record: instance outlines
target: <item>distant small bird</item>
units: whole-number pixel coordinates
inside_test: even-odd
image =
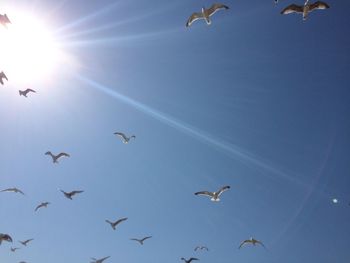
[[[28,243],[34,240],[35,239],[30,239],[23,241],[19,241],[22,245],[27,246]]]
[[[139,242],[142,246],[143,245],[145,240],[152,238],[152,236],[146,236],[148,237],[144,237],[143,239],[139,239],[133,238],[129,240],[131,240]]]
[[[130,143],[129,142],[133,137],[135,140],[136,136],[134,135],[133,135],[129,137],[128,137],[123,133],[119,132],[115,132],[114,134],[120,137],[123,141],[123,143],[128,144],[126,143]]]
[[[219,198],[222,193],[227,190],[230,189],[230,186],[225,186],[223,187],[216,192],[203,191],[197,192],[196,191],[195,195],[204,195],[210,197],[211,197],[211,201],[217,202],[220,201],[220,198]]]
[[[190,259],[186,260],[186,259],[182,257],[181,260],[185,261],[185,263],[189,263],[194,260],[198,260],[200,259],[191,257]]]
[[[19,95],[22,96],[27,97],[27,94],[30,92],[36,93],[36,91],[32,89],[27,89],[23,91],[19,90]]]
[[[25,194],[19,189],[15,187],[13,188],[8,188],[0,191],[1,192],[10,192],[19,193],[23,195]]]
[[[3,86],[4,84],[3,79],[6,79],[8,82],[8,79],[4,72],[2,70],[0,73],[0,82]]]
[[[129,218],[122,218],[114,222],[108,221],[110,220],[105,220],[105,222],[109,223],[113,229],[114,230],[116,230],[116,226],[122,222],[127,220]]]
[[[320,9],[321,10],[330,8],[330,7],[327,3],[320,1],[318,1],[312,4],[309,4],[309,0],[307,0],[303,6],[294,4],[291,4],[281,11],[281,15],[282,14],[301,13],[303,16],[303,20],[306,20],[309,13],[313,11],[314,10]]]
[[[250,239],[242,241],[239,247],[239,250],[243,245],[248,244],[253,244],[255,246],[257,244],[259,244],[265,248],[266,248],[262,242],[253,238],[252,236]]]
[[[94,260],[90,263],[101,263],[105,260],[109,258],[111,256],[108,256],[106,257],[100,259],[92,258],[90,259]]]
[[[16,247],[12,248],[14,247],[12,247],[10,248],[11,252],[15,252],[17,250],[21,248]]]
[[[35,208],[35,212],[36,211],[41,208],[43,207],[47,208],[47,206],[51,203],[49,202],[44,202],[40,204]]]
[[[335,204],[339,203],[338,202],[338,199],[334,198],[333,200],[332,198],[332,202]]]
[[[188,20],[186,24],[186,27],[189,27],[195,21],[201,19],[205,19],[205,20],[208,26],[209,25],[211,24],[210,16],[211,16],[216,12],[219,10],[224,9],[229,9],[229,7],[225,5],[217,3],[214,3],[209,9],[205,9],[205,7],[202,7],[202,9],[201,13],[193,13]]]
[[[198,246],[196,247],[195,247],[194,251],[197,251],[198,249],[203,250],[203,249],[207,251],[209,251],[209,249],[205,246]]]
[[[28,263],[25,261],[21,261],[18,263]]]
[[[75,190],[70,192],[66,192],[60,189],[60,190],[64,195],[65,197],[71,200],[73,200],[72,197],[77,194],[85,192],[81,190]]]
[[[0,24],[4,25],[3,26],[7,28],[7,24],[11,23],[11,22],[8,17],[7,14],[1,15],[0,13]]]
[[[0,246],[3,241],[10,242],[12,243],[13,241],[10,235],[6,234],[0,233]]]
[[[46,155],[50,155],[52,157],[53,163],[58,163],[58,159],[62,157],[70,157],[70,155],[64,152],[62,152],[57,155],[52,154],[51,151],[49,151],[44,154]]]

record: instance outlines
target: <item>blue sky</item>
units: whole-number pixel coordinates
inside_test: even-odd
[[[172,3],[158,0],[82,1],[31,1],[7,0],[0,4],[0,13],[7,13],[15,24],[16,18],[6,11],[6,7],[24,9],[47,22],[62,50],[73,57],[79,66],[73,69],[63,64],[53,75],[49,85],[45,82],[27,83],[39,92],[27,99],[18,96],[18,87],[11,84],[11,79],[0,88],[0,118],[1,122],[0,151],[0,189],[17,186],[25,192],[25,196],[8,193],[0,194],[0,233],[10,233],[15,242],[12,246],[22,246],[16,241],[32,238],[36,239],[28,246],[14,253],[10,252],[11,244],[3,243],[0,247],[0,261],[6,263],[24,261],[28,263],[89,262],[91,257],[112,256],[105,262],[180,262],[181,257],[199,257],[201,262],[270,262],[347,262],[350,258],[348,247],[350,211],[349,172],[350,127],[349,123],[350,41],[348,31],[350,2],[344,1],[331,1],[329,10],[311,13],[306,23],[298,15],[280,16],[279,11],[294,1],[281,0],[277,6],[273,0],[225,1],[231,10],[216,13],[210,27],[199,21],[187,29],[184,24],[191,13],[212,5],[211,1],[180,0]],[[231,190],[223,194],[221,203],[214,203],[204,197],[193,196],[195,191],[215,190],[224,185],[231,185]],[[54,165],[44,153],[49,150],[53,152],[67,151],[72,157]],[[263,241],[268,249],[253,247],[237,248],[241,241],[252,236]],[[136,135],[137,139],[126,146],[113,135],[116,130]],[[71,201],[65,198],[57,189],[86,191]],[[130,218],[114,231],[103,221],[121,218]],[[128,239],[148,235],[154,236],[142,246]],[[34,207],[43,201],[52,202],[49,207],[34,213]],[[208,245],[210,252],[194,252],[193,248],[200,244]],[[331,203],[333,198],[340,199],[338,204]]]

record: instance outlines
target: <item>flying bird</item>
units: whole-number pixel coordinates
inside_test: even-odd
[[[94,260],[90,263],[101,263],[105,260],[109,258],[111,256],[108,256],[106,257],[100,259],[92,258],[90,259]]]
[[[116,228],[116,226],[122,222],[127,220],[129,218],[122,218],[114,222],[108,221],[110,220],[105,220],[105,222],[109,223],[113,229],[114,231]]]
[[[0,233],[0,246],[3,241],[10,242],[12,243],[13,241],[10,235],[6,234]]]
[[[8,82],[8,79],[4,72],[2,70],[0,73],[0,82],[3,86],[4,84],[3,78],[4,80],[5,78]]]
[[[215,201],[216,202],[220,201],[220,198],[219,198],[222,193],[227,190],[230,189],[230,186],[225,186],[223,187],[216,192],[203,191],[197,192],[196,191],[195,195],[202,195],[206,196],[211,197],[211,201]]]
[[[60,189],[60,190],[64,195],[65,197],[71,200],[73,200],[72,197],[77,194],[85,192],[81,190],[75,190],[70,192],[66,192]]]
[[[134,135],[133,135],[129,137],[127,137],[124,133],[118,132],[113,133],[118,136],[122,139],[123,143],[125,144],[129,143],[129,142],[133,137],[135,140],[136,136]]]
[[[11,252],[15,252],[17,250],[21,248],[16,247],[14,248],[12,247],[10,248]]]
[[[255,246],[257,244],[259,244],[265,248],[266,248],[262,242],[253,238],[252,236],[250,239],[242,241],[239,247],[239,249],[243,246],[247,244],[253,244]]]
[[[145,240],[152,238],[152,236],[146,236],[148,237],[144,237],[143,239],[139,239],[133,238],[129,240],[131,240],[139,242],[142,246],[143,245]]]
[[[225,5],[217,3],[214,3],[209,9],[205,9],[205,7],[202,7],[202,9],[201,13],[198,13],[196,12],[191,15],[186,24],[186,27],[189,27],[195,21],[200,19],[204,19],[206,21],[207,25],[210,25],[211,23],[210,17],[219,10],[224,9],[226,10],[230,8],[229,7]]]
[[[35,239],[30,239],[23,241],[19,241],[22,245],[27,246],[28,243],[34,240]]]
[[[52,157],[53,163],[58,163],[58,159],[62,157],[70,157],[70,155],[64,152],[62,152],[57,155],[52,154],[51,151],[49,151],[44,154],[46,155],[50,155]]]
[[[11,23],[11,22],[8,17],[7,14],[1,15],[0,13],[0,24],[1,24],[5,27],[7,27],[7,24]]]
[[[49,202],[44,202],[40,204],[35,208],[35,212],[36,211],[41,208],[43,207],[47,208],[47,206],[51,203]]]
[[[207,251],[209,251],[209,249],[205,246],[198,246],[196,247],[195,247],[194,251],[197,251],[198,249],[203,250],[203,249]]]
[[[190,259],[186,260],[186,259],[182,257],[181,260],[185,261],[185,263],[189,263],[194,260],[198,260],[200,259],[191,257]]]
[[[19,90],[19,95],[22,96],[27,97],[27,94],[30,92],[36,93],[36,91],[32,89],[27,89],[23,91]]]
[[[308,16],[308,14],[314,10],[320,9],[321,10],[327,9],[331,7],[326,3],[321,1],[318,1],[314,3],[309,3],[309,0],[307,0],[303,6],[294,4],[292,4],[287,7],[281,11],[281,15],[282,14],[301,13],[303,16],[303,20],[306,20]]]
[[[19,189],[15,187],[13,188],[8,188],[0,191],[1,192],[10,192],[19,193],[23,195],[25,194]]]

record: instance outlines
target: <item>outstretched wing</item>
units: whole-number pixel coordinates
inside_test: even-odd
[[[101,263],[105,260],[109,258],[111,256],[107,256],[107,257],[102,258],[97,261],[100,262],[101,262]]]
[[[124,221],[128,219],[129,218],[122,218],[118,220],[115,222],[115,225],[117,225]]]
[[[43,204],[38,205],[35,209],[36,212],[39,208],[43,207]]]
[[[148,239],[152,238],[152,236],[149,236],[145,237],[142,239],[141,240],[142,242]]]
[[[73,195],[85,192],[82,190],[76,190],[74,191],[73,191],[69,194]]]
[[[330,7],[327,3],[320,1],[318,1],[310,5],[310,12],[316,9],[321,9],[321,10],[330,8]]]
[[[244,245],[251,242],[250,240],[244,240],[240,245],[238,249],[239,249]]]
[[[224,9],[226,10],[230,8],[229,7],[225,5],[217,3],[213,4],[207,11],[209,14],[209,16],[211,16],[218,11]]]
[[[187,262],[189,263],[194,260],[198,260],[200,259],[196,258],[191,257]]]
[[[115,132],[114,134],[122,138],[124,141],[128,139],[124,133],[119,132]]]
[[[196,192],[195,195],[202,195],[212,197],[215,195],[211,192],[207,191],[199,191],[201,192]]]
[[[221,188],[218,192],[218,196],[219,196],[225,191],[229,190],[230,188],[230,186],[225,186]]]
[[[195,21],[199,19],[203,19],[204,17],[202,13],[193,13],[188,20],[186,24],[186,27],[192,26],[190,25]]]
[[[25,92],[26,94],[30,92],[36,93],[36,91],[32,89],[26,89]]]
[[[266,249],[265,245],[260,241],[259,240],[255,240],[257,244],[259,244],[265,248]]]
[[[70,155],[64,152],[62,152],[57,155],[57,159],[63,157],[63,156],[68,157],[70,157]]]
[[[297,4],[291,4],[281,11],[281,14],[285,14],[298,13],[303,13],[303,6],[295,5]]]

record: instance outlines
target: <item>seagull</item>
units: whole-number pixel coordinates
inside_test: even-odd
[[[131,240],[136,241],[140,243],[141,245],[145,244],[143,242],[148,239],[152,238],[152,236],[146,236],[148,237],[144,237],[143,239],[139,239],[133,238],[129,240]]]
[[[205,9],[205,7],[202,7],[202,9],[201,13],[193,13],[188,20],[186,24],[186,27],[189,27],[195,21],[201,19],[205,19],[205,20],[208,26],[209,25],[211,24],[210,16],[211,16],[216,12],[219,10],[224,9],[229,9],[229,7],[225,5],[217,3],[214,3],[209,9]]]
[[[11,22],[8,17],[7,14],[1,15],[0,13],[0,24],[1,24],[5,27],[7,27],[7,24],[11,23]]]
[[[119,132],[115,132],[114,134],[122,138],[124,144],[130,143],[129,142],[133,137],[135,140],[136,136],[134,135],[133,135],[129,137],[128,137],[123,133]]]
[[[330,7],[327,3],[320,1],[318,1],[312,4],[309,3],[309,0],[307,0],[304,5],[305,6],[295,5],[297,4],[292,4],[287,7],[281,11],[281,14],[283,14],[300,13],[303,14],[303,20],[306,20],[308,15],[308,13],[312,12],[314,10],[321,9],[321,10],[330,8]]]
[[[52,157],[53,163],[58,163],[58,159],[64,156],[65,157],[70,157],[70,155],[66,153],[62,152],[57,155],[54,155],[50,152],[52,151],[49,151],[44,154],[46,155],[50,155]]]
[[[190,259],[186,260],[186,259],[182,257],[181,260],[186,261],[184,262],[189,263],[194,260],[198,260],[200,259],[191,257]]]
[[[66,192],[60,189],[60,190],[65,196],[67,198],[71,200],[73,200],[72,197],[76,194],[82,193],[85,191],[79,190],[75,190],[70,192]]]
[[[220,201],[220,198],[219,198],[222,193],[227,190],[230,189],[230,186],[225,186],[223,187],[216,192],[203,191],[197,192],[196,191],[195,195],[203,195],[211,197],[211,201],[215,201],[216,202]]]
[[[16,247],[14,248],[12,247],[10,248],[11,252],[15,252],[17,250],[21,248]]]
[[[19,241],[22,245],[27,246],[28,243],[34,240],[35,239],[30,239],[23,241]]]
[[[262,242],[253,238],[252,236],[250,239],[242,241],[242,242],[239,247],[239,250],[243,245],[251,243],[252,244],[255,246],[257,244],[259,244],[265,248],[266,248]]]
[[[13,241],[10,235],[6,234],[4,234],[0,233],[0,246],[2,242],[3,241],[10,242],[12,243]]]
[[[114,230],[116,230],[116,226],[120,223],[128,219],[129,218],[122,218],[114,222],[108,221],[110,220],[105,220],[105,222],[109,223],[113,229]]]
[[[49,202],[44,202],[42,203],[35,208],[35,212],[36,211],[40,208],[44,207],[47,208],[47,206],[51,203]]]
[[[3,79],[6,79],[8,82],[8,79],[4,72],[2,70],[0,73],[0,82],[3,86],[4,84]],[[1,20],[0,18],[0,22],[1,24]]]
[[[0,191],[1,192],[10,192],[19,193],[23,195],[25,194],[19,189],[15,187],[13,188],[8,188]]]
[[[36,93],[36,91],[32,89],[27,89],[23,91],[19,90],[19,95],[22,96],[27,97],[27,94],[30,92]]]
[[[198,246],[193,250],[196,251],[199,249],[201,250],[205,249],[206,251],[210,251],[209,250],[206,246]]]
[[[94,260],[90,263],[101,263],[105,260],[109,258],[111,256],[108,256],[106,257],[100,259],[92,258],[90,259]]]

